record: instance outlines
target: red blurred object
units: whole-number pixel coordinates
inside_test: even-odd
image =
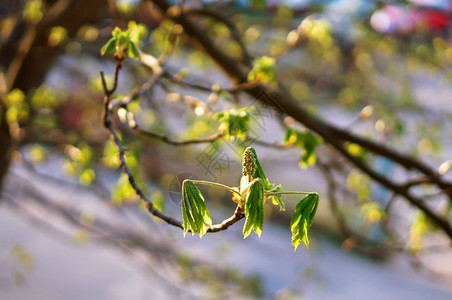
[[[424,11],[426,12],[421,12],[420,21],[426,24],[428,28],[432,31],[442,31],[446,30],[451,26],[452,20],[451,16],[452,12],[430,11]]]
[[[425,6],[414,7],[416,8],[391,5],[387,5],[381,9],[374,12],[371,18],[371,24],[374,29],[380,32],[387,33],[404,34],[412,32],[421,27],[426,27],[431,32],[447,32],[452,25],[452,3],[448,8],[442,9]]]

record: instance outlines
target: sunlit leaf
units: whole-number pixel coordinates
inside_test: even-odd
[[[286,130],[284,138],[284,143],[289,146],[295,145],[302,149],[301,152],[300,164],[299,162],[300,167],[304,169],[310,166],[315,165],[316,159],[316,153],[315,151],[320,141],[309,131],[305,130],[303,131],[295,129],[289,127]]]
[[[263,56],[254,60],[254,66],[248,75],[248,81],[259,81],[263,83],[276,83],[276,74],[274,66],[275,64],[275,59],[267,56]]]
[[[139,45],[140,42],[146,37],[148,32],[147,27],[143,24],[138,24],[134,21],[129,21],[128,26],[128,30],[130,33],[130,38],[131,42],[132,42]]]
[[[101,55],[109,54],[114,53],[116,45],[116,38],[113,37],[108,41],[107,42],[101,49]]]
[[[260,237],[262,232],[264,219],[264,187],[263,182],[261,178],[257,178],[252,181],[248,190],[245,206],[245,214],[246,220],[243,229],[243,234],[245,239],[250,233],[252,229]]]
[[[281,199],[282,195],[272,195],[268,198],[271,199],[273,205],[279,206],[280,211],[285,211],[285,205],[283,201]],[[282,189],[281,185],[279,185],[277,186],[268,192],[274,193],[277,193],[282,191]]]
[[[212,225],[212,222],[210,214],[205,202],[204,198],[199,190],[194,183],[189,180],[184,180],[182,187],[182,213],[183,217],[184,237],[188,231],[191,230],[192,234],[198,233],[201,238],[207,231],[208,227]]]
[[[294,213],[292,217],[291,221],[292,243],[295,251],[301,242],[305,244],[308,249],[309,247],[308,230],[311,226],[315,216],[319,201],[319,197],[317,193],[310,193],[300,201],[297,205]]]
[[[132,43],[129,43],[128,52],[129,57],[136,59],[138,59],[140,58],[140,54],[134,42],[130,42]]]
[[[250,116],[247,108],[242,108],[244,109],[224,111],[216,114],[215,117],[220,123],[219,130],[227,134],[227,136],[234,136],[242,140],[246,138],[249,128],[250,120]]]
[[[112,37],[118,39],[121,35],[123,32],[119,27],[115,27],[112,32]]]

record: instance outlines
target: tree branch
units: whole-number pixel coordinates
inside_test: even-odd
[[[116,106],[111,104],[110,101],[111,95],[115,92],[118,82],[122,61],[118,59],[116,64],[113,88],[109,89],[106,82],[105,77],[103,72],[100,73],[104,92],[104,100],[103,123],[106,129],[108,130],[110,137],[117,147],[118,153],[118,157],[120,161],[120,165],[123,172],[127,177],[130,184],[146,208],[149,213],[171,225],[183,229],[183,223],[180,221],[170,217],[157,209],[139,186],[130,168],[127,163],[125,155],[125,151],[121,141],[113,126],[111,119],[114,110]],[[213,225],[206,232],[216,232],[225,230],[230,226],[243,218],[244,216],[243,210],[238,206],[232,217],[223,221],[222,223]]]
[[[390,159],[408,170],[413,169],[425,175],[433,183],[448,193],[450,199],[452,199],[452,184],[444,180],[433,170],[422,162],[388,148],[373,141],[366,139],[334,126],[313,116],[301,107],[297,103],[282,87],[273,87],[260,85],[245,91],[251,96],[258,99],[262,92],[272,100],[271,106],[283,111],[308,128],[321,136],[325,142],[330,144],[344,157],[374,180],[389,189],[405,198],[413,205],[420,209],[430,218],[452,239],[452,228],[448,221],[436,214],[417,197],[410,194],[403,186],[396,184],[382,176],[347,152],[342,145],[346,142],[355,143],[373,153]],[[166,15],[182,26],[189,38],[214,60],[235,83],[240,84],[247,82],[246,73],[237,61],[215,45],[204,29],[187,18],[183,15]],[[166,14],[170,6],[166,0],[150,0]]]

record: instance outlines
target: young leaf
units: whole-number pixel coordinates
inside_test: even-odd
[[[280,210],[281,211],[285,211],[285,205],[283,201],[281,199],[282,195],[272,195],[268,198],[271,199],[273,205],[275,205],[279,206]],[[275,193],[281,192],[282,188],[281,185],[279,185],[277,186],[268,192]]]
[[[182,209],[184,232],[184,236],[190,229],[193,235],[197,232],[201,238],[206,232],[208,228],[206,225],[211,226],[212,222],[211,217],[202,195],[198,188],[194,184],[194,183],[188,180],[184,180],[182,187]]]
[[[140,59],[140,54],[134,42],[130,42],[129,44],[128,51],[128,56],[135,59]]]
[[[296,145],[302,149],[301,154],[300,163],[299,161],[300,167],[304,169],[315,164],[316,160],[316,153],[315,151],[319,142],[319,141],[311,132],[306,130],[304,131],[297,130],[292,128],[288,128],[285,133],[284,142],[287,145]]]
[[[108,41],[107,42],[101,49],[101,55],[109,54],[114,53],[116,44],[116,38],[113,37]]]
[[[277,81],[276,77],[275,64],[275,59],[267,56],[263,56],[255,59],[254,61],[254,65],[253,69],[249,72],[248,77],[248,81],[253,81],[257,80],[263,83],[276,83]]]
[[[123,32],[119,27],[115,27],[112,32],[112,37],[118,39],[122,33]]]
[[[295,252],[302,240],[304,242],[307,248],[309,248],[309,242],[307,232],[311,226],[319,203],[319,198],[317,193],[310,193],[301,200],[297,205],[294,213],[291,220],[292,243],[295,249],[294,250]]]
[[[220,122],[219,130],[226,133],[227,136],[235,136],[239,139],[242,140],[246,139],[248,128],[249,130],[250,119],[249,108],[241,108],[243,109],[234,110],[234,109],[217,113],[214,117]]]
[[[245,213],[246,219],[243,230],[244,238],[246,238],[250,234],[252,229],[260,237],[263,228],[264,216],[264,188],[263,184],[262,179],[258,178],[252,181],[249,187],[246,199],[245,208]]]
[[[138,44],[139,45],[143,39],[147,36],[148,31],[146,26],[142,24],[138,24],[134,21],[129,21],[128,24],[128,30],[130,33],[130,40],[134,43]]]

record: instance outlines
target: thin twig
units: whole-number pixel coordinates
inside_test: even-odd
[[[211,143],[219,139],[224,136],[224,132],[213,134],[207,137],[201,138],[181,140],[176,140],[172,139],[166,135],[155,132],[145,130],[140,127],[134,118],[133,114],[129,113],[128,116],[129,117],[128,124],[130,128],[134,130],[138,133],[147,137],[157,139],[165,143],[176,146],[182,146],[187,145],[207,143]]]
[[[130,168],[127,163],[125,155],[125,150],[120,139],[113,126],[111,119],[114,110],[120,103],[117,105],[111,105],[110,98],[116,89],[118,83],[119,73],[121,66],[121,60],[117,60],[113,88],[109,89],[106,82],[105,77],[103,72],[101,72],[101,76],[104,93],[104,101],[103,122],[105,127],[108,131],[112,140],[116,145],[121,168],[123,172],[127,177],[130,184],[146,208],[149,213],[171,225],[183,229],[183,223],[180,221],[170,217],[157,209],[139,186]],[[216,224],[210,227],[207,232],[215,232],[224,230],[244,217],[242,209],[238,206],[233,216],[219,224]],[[129,101],[134,98],[130,96]],[[138,95],[138,91],[134,94]]]
[[[161,75],[165,78],[176,84],[198,90],[206,92],[213,93],[225,92],[233,94],[250,89],[254,88],[261,84],[257,81],[240,83],[234,86],[228,88],[224,88],[214,89],[210,87],[203,85],[186,81],[181,78],[177,75],[173,75],[168,72],[170,71],[166,71]]]
[[[233,22],[227,17],[213,10],[206,7],[201,8],[192,8],[184,10],[184,15],[201,15],[205,16],[210,17],[217,20],[227,26],[231,33],[232,37],[239,45],[241,49],[245,64],[249,67],[252,67],[253,59],[242,40],[241,35],[234,22]]]
[[[452,183],[439,176],[437,172],[422,162],[411,157],[397,152],[378,143],[351,133],[345,129],[339,128],[312,115],[302,107],[282,88],[261,85],[245,91],[255,98],[264,93],[272,100],[272,105],[285,112],[306,127],[320,135],[325,141],[333,146],[338,152],[375,181],[402,196],[415,206],[421,210],[439,226],[448,236],[452,241],[452,228],[449,222],[436,213],[429,207],[423,203],[421,199],[411,194],[405,188],[382,176],[377,172],[350,154],[344,148],[344,143],[348,142],[355,143],[373,153],[388,158],[408,170],[416,170],[423,174],[439,187],[448,192],[449,200],[452,201]],[[241,83],[247,82],[247,76],[241,65],[215,44],[209,36],[205,34],[206,30],[183,15],[175,16],[166,15],[183,26],[185,32],[195,43],[200,48],[210,56],[234,82]],[[150,0],[165,13],[170,7],[169,3],[165,0]]]

